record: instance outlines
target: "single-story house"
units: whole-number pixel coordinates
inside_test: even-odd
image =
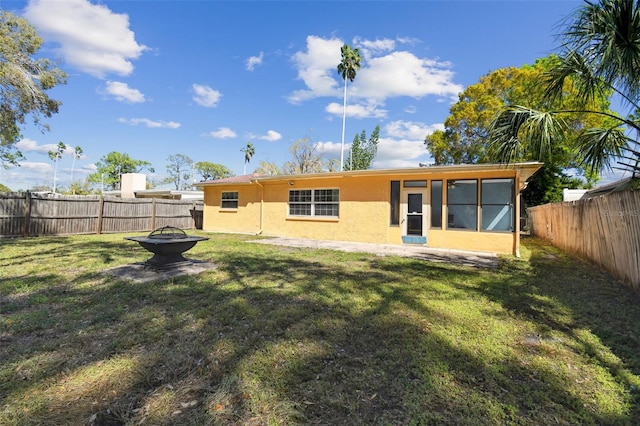
[[[434,166],[413,168],[361,170],[293,175],[261,176],[253,174],[197,183],[204,190],[203,230],[214,232],[245,233],[323,240],[332,240],[392,244],[419,244],[435,248],[487,251],[519,255],[520,193],[526,186],[527,181],[543,164],[538,162]]]

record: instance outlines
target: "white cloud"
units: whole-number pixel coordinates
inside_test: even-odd
[[[333,97],[340,96],[340,92],[337,81],[334,77],[338,76],[336,67],[340,60],[340,49],[343,43],[339,38],[325,39],[315,36],[308,36],[306,40],[307,42],[307,50],[298,52],[294,54],[292,60],[298,71],[298,79],[302,80],[308,89],[295,91],[287,97],[290,103],[297,103],[317,97],[324,96],[329,96]]]
[[[454,99],[463,89],[462,85],[453,83],[453,73],[450,69],[451,63],[419,58],[410,52],[402,51],[397,51],[381,57],[373,58],[367,63],[367,67],[360,70],[357,76],[357,86],[354,85],[354,96],[370,99],[377,99],[382,101],[390,97],[406,96],[416,98],[432,95]]]
[[[104,93],[114,97],[118,101],[130,103],[141,103],[145,102],[145,96],[139,90],[131,88],[126,83],[113,81],[107,81]]]
[[[134,118],[128,119],[124,118],[120,118],[117,120],[121,123],[129,124],[135,126],[141,124],[146,126],[149,128],[166,128],[175,129],[179,128],[182,124],[176,122],[170,121],[169,122],[165,121],[155,121],[145,118]]]
[[[55,149],[55,145],[38,145],[37,141],[31,139],[25,138],[16,143],[16,148],[23,152],[36,152],[47,153],[52,148],[47,148],[47,146],[51,146]]]
[[[79,172],[83,174],[91,174],[96,172],[98,168],[97,167],[94,163],[92,163],[81,166],[82,167],[75,169]]]
[[[425,137],[431,134],[436,130],[444,130],[444,124],[436,124],[428,125],[424,123],[415,122],[398,120],[399,121],[392,121],[385,125],[385,133],[389,136],[395,138],[403,138],[424,141]]]
[[[326,158],[340,158],[341,148],[341,143],[329,142],[318,142],[316,146],[317,151],[322,154]],[[345,144],[345,150],[351,145],[349,144]]]
[[[258,137],[258,139],[265,140],[272,142],[279,140],[283,137],[282,136],[281,134],[273,130],[269,130],[266,135]]]
[[[375,168],[417,167],[419,162],[423,159],[419,157],[427,158],[428,154],[422,140],[415,140],[384,138],[380,138],[378,146],[378,152],[373,164]]]
[[[259,56],[252,56],[247,59],[246,65],[246,69],[249,71],[253,71],[256,65],[261,65],[263,60],[264,54],[263,52],[260,52]]]
[[[57,144],[49,144],[39,145],[38,142],[31,139],[25,138],[16,143],[16,148],[23,152],[36,152],[46,154],[50,151],[56,151],[58,147]],[[70,147],[66,147],[68,148],[62,153],[69,153],[73,152]],[[25,163],[21,162],[20,164],[21,166]]]
[[[359,37],[355,37],[353,42],[354,46],[358,48],[362,56],[365,61],[369,59],[373,56],[377,55],[394,50],[396,46],[396,41],[391,39],[373,40],[375,41],[363,39]]]
[[[22,152],[37,152],[45,154],[48,154],[49,151],[56,151],[58,147],[57,143],[55,144],[51,143],[49,144],[39,145],[38,142],[28,138],[25,138],[16,143],[16,147]],[[62,154],[71,156],[75,152],[75,147],[66,143],[66,148]],[[21,166],[25,163],[21,162],[20,164]],[[81,158],[85,158],[82,155]]]
[[[205,107],[215,107],[219,101],[222,96],[220,92],[208,86],[196,84],[192,84],[192,88],[195,94],[193,100],[198,104]]]
[[[463,86],[454,82],[454,74],[451,70],[451,63],[434,59],[421,58],[410,52],[395,50],[397,43],[412,43],[416,40],[397,39],[369,40],[357,38],[354,40],[362,51],[363,60],[355,80],[347,86],[349,102],[357,104],[363,100],[381,105],[389,98],[403,96],[417,98],[428,96],[444,97],[448,100],[455,100],[458,94],[463,90]],[[290,103],[298,103],[318,97],[342,97],[342,81],[335,67],[340,61],[340,49],[344,42],[336,38],[326,39],[315,36],[308,36],[306,50],[295,53],[292,60],[298,72],[298,78],[304,82],[306,89],[296,90],[287,97]]]
[[[53,172],[53,167],[51,164],[42,162],[33,162],[25,161],[20,163],[21,168],[33,171],[46,173],[47,172]]]
[[[68,64],[80,70],[101,78],[110,73],[125,75],[131,74],[134,68],[131,60],[136,59],[148,48],[135,40],[135,33],[131,31],[128,15],[114,13],[105,5],[93,4],[86,0],[68,0],[62,1],[30,0],[23,15],[37,28],[40,35],[47,41],[60,45],[56,50]]]
[[[208,135],[214,138],[220,139],[233,138],[237,137],[237,134],[231,129],[227,127],[219,127],[218,130],[208,133]]]
[[[384,118],[387,114],[387,110],[383,109],[379,109],[375,103],[369,103],[367,104],[347,104],[346,113],[346,117],[359,118]],[[334,102],[329,104],[325,107],[325,111],[331,114],[342,117],[343,113],[343,104]]]

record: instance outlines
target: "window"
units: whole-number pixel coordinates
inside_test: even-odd
[[[449,180],[447,183],[447,228],[477,230],[477,185],[477,180]]]
[[[425,180],[406,180],[402,183],[405,188],[410,187],[427,187],[427,181]]]
[[[237,209],[238,207],[238,194],[237,190],[232,192],[222,192],[221,208],[226,209]]]
[[[481,213],[482,217],[481,224],[481,230],[488,231],[514,231],[514,179],[483,179],[481,185]]]
[[[400,181],[391,181],[390,194],[390,225],[399,225],[400,221]]]
[[[331,217],[339,217],[339,189],[317,189],[315,190],[289,190],[289,215],[292,216]]]
[[[442,181],[441,180],[437,181],[431,181],[431,228],[442,228]]]

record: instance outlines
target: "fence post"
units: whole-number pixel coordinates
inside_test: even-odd
[[[24,210],[25,220],[24,225],[23,234],[24,238],[29,236],[30,221],[31,211],[31,193],[30,191],[26,191],[25,196],[25,212]]]
[[[104,195],[102,194],[101,193],[100,197],[98,209],[98,214],[96,232],[97,234],[101,234],[102,230],[103,215],[104,201]]]
[[[152,212],[151,225],[151,229],[152,231],[156,229],[156,197],[152,198]]]

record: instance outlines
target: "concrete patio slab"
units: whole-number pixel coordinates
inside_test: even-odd
[[[363,243],[322,240],[317,240],[281,237],[271,238],[247,241],[253,243],[266,244],[302,248],[325,249],[349,252],[356,252],[371,253],[380,256],[400,256],[436,262],[453,263],[467,266],[493,268],[498,267],[498,257],[495,253],[431,248],[420,245],[404,244],[403,245]]]

